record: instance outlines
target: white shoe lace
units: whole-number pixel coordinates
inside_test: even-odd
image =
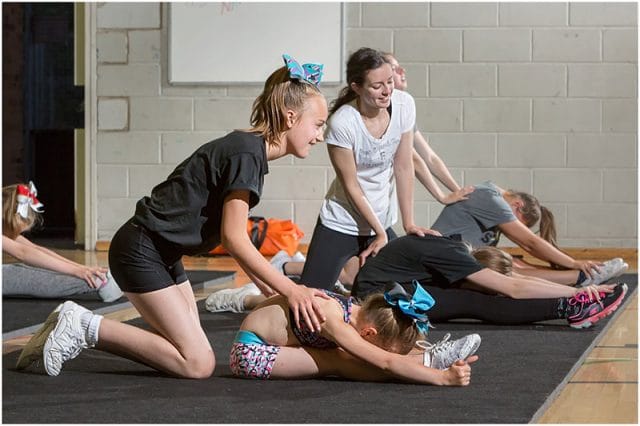
[[[64,345],[62,345],[57,348],[52,348],[52,350],[58,350],[61,356],[61,360],[63,363],[78,356],[78,355],[82,350],[85,344],[83,338],[76,336],[70,336],[69,340],[66,341]]]
[[[64,332],[57,341],[61,343],[58,345],[60,353],[61,353],[63,362],[76,357],[81,352],[83,348],[88,347],[84,337],[84,331],[74,329],[74,311],[68,311],[64,313],[65,316],[64,321],[66,322]]]
[[[426,340],[422,340],[416,341],[416,345],[421,348],[430,353],[435,354],[443,351],[450,348],[453,344],[453,342],[449,341],[450,337],[451,337],[450,333],[446,333],[444,337],[439,341],[435,343],[430,343]]]

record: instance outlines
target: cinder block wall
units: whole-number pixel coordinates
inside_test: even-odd
[[[418,125],[462,185],[492,179],[501,186],[531,192],[556,213],[561,245],[579,247],[637,247],[637,4],[626,3],[346,3],[346,54],[364,45],[395,53],[407,71],[412,96],[416,99]],[[156,3],[100,3],[97,7],[97,160],[97,240],[109,240],[121,223],[132,215],[136,201],[145,194],[198,146],[233,129],[247,127],[251,103],[261,89],[254,86],[170,86],[167,81],[167,5]],[[305,241],[309,240],[324,195],[334,175],[324,146],[319,145],[305,161],[288,157],[271,163],[262,202],[253,213],[271,217],[292,218],[306,232]],[[415,215],[419,224],[429,226],[442,208],[422,187],[416,186]],[[340,87],[324,87],[326,96],[333,99]]]

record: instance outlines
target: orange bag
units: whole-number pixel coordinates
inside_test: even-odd
[[[253,216],[248,218],[247,225],[247,231],[250,238],[255,247],[264,255],[274,255],[281,250],[285,250],[291,257],[296,252],[300,241],[304,234],[295,223],[290,220],[285,220],[273,218],[266,219],[262,217]],[[214,255],[229,254],[221,244],[208,253]]]

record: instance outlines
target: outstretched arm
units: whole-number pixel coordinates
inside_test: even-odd
[[[413,188],[414,184],[413,149],[413,131],[409,131],[402,134],[399,145],[396,151],[393,164],[395,177],[397,188],[398,201],[404,229],[408,234],[410,229],[415,228],[413,212]],[[418,235],[425,235],[418,231]]]
[[[31,242],[23,236],[18,236],[15,240],[3,235],[2,239],[3,251],[22,262],[28,265],[60,273],[77,277],[87,282],[90,287],[95,288],[99,287],[106,279],[106,268],[85,266],[65,258],[50,250],[35,244]]]
[[[461,189],[461,188],[452,176],[444,162],[430,146],[424,136],[417,130],[414,136],[414,148],[416,152],[424,161],[429,169],[438,180],[444,184],[451,192],[455,192]]]
[[[397,186],[398,202],[402,218],[403,226],[406,233],[422,236],[429,234],[441,236],[440,232],[416,225],[414,221],[413,208],[414,172],[413,153],[415,152],[413,148],[413,131],[409,131],[402,134],[400,142],[395,154],[393,166],[395,178]]]
[[[421,156],[414,150],[412,154],[412,158],[416,177],[420,183],[424,186],[435,199],[444,205],[445,195],[436,182],[428,166]]]
[[[582,270],[586,275],[590,277],[592,273],[592,269],[597,269],[601,263],[588,260],[580,261],[574,259],[567,255],[533,232],[518,220],[501,224],[500,223],[499,228],[508,238],[530,254],[540,259],[563,266],[569,269],[573,269]]]
[[[575,288],[539,279],[532,279],[520,275],[510,276],[503,275],[490,269],[486,268],[465,277],[468,281],[481,287],[515,299],[534,299],[551,298],[572,297],[581,292],[587,292],[600,301],[599,291],[607,293],[613,291],[614,285],[606,285],[592,286],[581,288]]]
[[[330,315],[328,320],[323,326],[323,333],[335,342],[349,354],[364,361],[373,366],[406,382],[439,385],[464,386],[469,384],[471,369],[469,364],[475,361],[477,357],[472,357],[466,362],[461,362],[445,370],[438,370],[418,364],[408,356],[388,352],[368,342],[360,336],[356,330],[342,320],[341,315]]]
[[[459,201],[467,199],[467,195],[474,191],[474,186],[468,186],[446,194],[441,190],[434,178],[428,166],[420,155],[414,150],[412,156],[415,172],[415,176],[437,201],[445,205],[452,204]]]
[[[387,242],[387,236],[383,226],[374,212],[364,192],[357,179],[356,165],[352,150],[329,144],[328,149],[329,154],[333,167],[345,190],[345,192],[351,203],[354,206],[375,232],[376,238],[360,255],[361,265],[367,256],[371,255],[375,256],[378,252]]]

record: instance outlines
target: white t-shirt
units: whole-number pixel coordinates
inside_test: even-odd
[[[391,97],[392,112],[390,122],[386,132],[380,139],[374,138],[369,132],[354,102],[341,106],[330,118],[325,138],[326,143],[352,150],[355,159],[357,179],[374,212],[385,229],[397,222],[397,208],[391,208],[392,203],[396,203],[393,161],[403,133],[414,130],[416,113],[414,99],[408,93],[398,90],[394,90]],[[349,201],[341,181],[336,177],[328,190],[320,212],[320,219],[323,225],[333,230],[350,235],[373,235],[373,229]]]

